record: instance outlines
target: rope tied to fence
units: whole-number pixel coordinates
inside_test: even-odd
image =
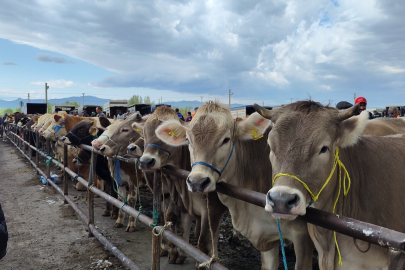
[[[134,163],[135,165],[135,171],[137,183],[137,195],[139,204],[138,213],[137,217],[136,218],[135,222],[137,222],[139,218],[139,216],[141,213],[143,214],[142,206],[141,201],[139,186],[139,182],[138,171],[138,159],[136,159]]]
[[[171,227],[173,224],[173,223],[169,221],[170,222],[165,223],[165,225],[161,226],[156,226],[152,229],[152,233],[156,236],[161,236],[166,229]],[[159,228],[160,230],[160,232],[158,233],[155,232],[156,228]]]
[[[127,199],[122,196],[118,191],[119,186],[117,182],[119,181],[117,179],[118,177],[121,184],[121,178],[119,160],[118,161],[116,157],[117,157],[121,147],[121,144],[118,148],[117,152],[114,159],[115,163],[113,174],[113,176],[115,184],[113,182],[113,189],[117,194],[123,201],[123,205],[119,209],[123,211],[123,207],[126,205],[128,205],[128,203]],[[117,188],[115,188],[115,187],[116,184]]]
[[[211,269],[211,264],[215,262],[220,262],[220,260],[217,256],[215,252],[215,242],[213,233],[212,229],[210,213],[209,200],[209,196],[207,193],[206,198],[207,203],[208,221],[211,238],[212,246],[212,255],[209,261],[199,264],[199,267],[205,267],[209,269]]]

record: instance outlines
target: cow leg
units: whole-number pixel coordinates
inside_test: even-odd
[[[294,247],[296,258],[295,270],[301,270],[299,269],[308,270],[312,270],[312,262],[314,245],[311,239],[308,234],[304,233],[305,234],[298,234],[294,235],[293,244],[294,242]]]
[[[136,186],[130,180],[129,186],[129,190],[127,199],[129,206],[135,209],[136,204],[137,200],[137,193]],[[124,231],[129,232],[134,232],[136,228],[136,222],[134,217],[133,216],[129,216],[128,224],[126,230]]]
[[[308,223],[307,225],[309,234],[313,242],[318,253],[318,262],[320,270],[325,270],[334,269],[335,265],[335,245],[334,241],[333,232],[323,228],[317,227]]]
[[[197,222],[199,221],[196,221],[194,233],[194,237],[198,239],[201,231],[201,221]]]
[[[125,214],[126,214],[123,210],[119,209],[119,212],[118,217],[115,224],[114,223],[114,228],[119,228],[123,227],[123,223],[125,218]],[[125,198],[126,198],[127,194],[126,187],[121,186],[121,187],[118,188],[118,191],[120,195],[118,199],[123,203],[124,203],[122,197]]]
[[[188,213],[181,213],[181,220],[180,222],[181,228],[183,232],[182,236],[183,240],[187,243],[189,243],[190,233],[191,232],[192,218],[190,214]],[[187,257],[187,255],[184,251],[180,250],[179,251],[179,255],[177,259],[176,260],[176,264],[183,264]],[[200,223],[198,220],[197,223]]]
[[[270,250],[265,252],[261,252],[261,260],[262,264],[261,266],[261,270],[276,270],[278,269],[279,261],[279,243],[278,240]]]

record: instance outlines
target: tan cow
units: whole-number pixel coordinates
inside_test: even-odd
[[[385,136],[390,135],[401,134],[405,134],[405,122],[403,118],[377,118],[370,121],[369,120],[362,134],[363,135]]]
[[[183,236],[184,240],[188,242],[189,233],[191,224],[191,219],[189,215],[196,219],[198,223],[202,223],[198,241],[198,248],[207,254],[211,255],[215,249],[217,255],[217,243],[219,235],[219,224],[222,214],[226,211],[226,207],[220,202],[217,193],[210,193],[206,195],[195,193],[190,193],[184,180],[164,173],[161,175],[166,181],[167,187],[174,187],[175,191],[170,188],[172,198],[176,198],[178,193],[182,202],[172,201],[180,208],[182,219],[188,219],[183,221],[181,226],[189,226],[183,228],[184,233],[188,232],[187,238]],[[155,111],[144,124],[135,122],[132,126],[137,131],[144,135],[145,143],[144,153],[140,159],[142,170],[153,171],[160,169],[162,166],[171,165],[181,169],[190,170],[190,154],[186,146],[175,147],[167,145],[156,136],[155,131],[163,121],[170,121],[180,124],[180,120],[177,115],[170,107],[160,106]],[[209,227],[209,217],[211,220],[212,230],[215,237],[215,245],[213,248]],[[210,217],[208,215],[206,199],[207,195],[209,197]],[[185,260],[185,254],[180,256],[183,256]]]
[[[403,178],[405,171],[404,138],[371,136],[361,136],[368,122],[368,112],[363,112],[358,116],[352,117],[358,108],[358,104],[342,112],[312,101],[301,101],[270,111],[255,104],[255,109],[273,122],[273,127],[267,138],[271,149],[270,157],[273,173],[267,181],[275,183],[267,194],[266,210],[276,217],[293,219],[299,215],[304,215],[311,200],[316,201],[310,206],[312,207],[392,229],[405,233],[405,216],[399,213],[405,203],[405,182]],[[361,253],[355,246],[352,238],[341,234],[336,234],[337,243],[341,254],[342,266],[339,265],[339,253],[335,247],[334,232],[308,224],[308,229],[319,255],[319,265],[321,270],[332,269],[354,269],[358,270],[373,269],[388,269],[388,249],[373,244],[367,253]],[[367,249],[367,244],[362,241],[357,241],[361,249]],[[368,234],[379,233],[365,230],[362,232]],[[350,176],[350,180],[344,179],[344,176]],[[339,165],[340,161],[346,169]]]
[[[234,121],[228,108],[216,102],[209,102],[199,108],[197,113],[187,127],[184,126],[177,121],[170,120],[163,123],[156,131],[157,136],[162,140],[173,146],[188,144],[191,155],[193,166],[187,182],[189,190],[193,192],[215,192],[216,182],[224,182],[263,193],[267,192],[271,187],[268,177],[271,173],[271,165],[268,160],[269,150],[265,139],[261,139],[259,134],[263,134],[269,128],[270,122],[256,113],[251,115],[248,119],[238,122]],[[279,239],[276,222],[263,208],[245,202],[222,194],[218,194],[222,203],[229,208],[232,218],[232,223],[235,229],[248,239],[261,252],[262,264],[262,269],[278,269],[279,261]],[[290,240],[294,243],[296,258],[296,264],[295,269],[312,269],[312,263],[313,245],[309,237],[305,222],[297,220],[292,222],[286,221],[280,222],[284,237]]]

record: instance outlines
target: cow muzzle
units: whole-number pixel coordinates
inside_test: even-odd
[[[157,167],[157,162],[155,158],[147,156],[142,156],[139,160],[140,164],[140,168],[143,170],[151,170]]]
[[[211,191],[212,182],[210,178],[208,177],[202,178],[197,180],[189,177],[186,180],[187,185],[190,192],[199,193],[207,193]]]
[[[266,203],[265,210],[271,213],[273,217],[278,218],[287,219],[291,220],[296,218],[299,215],[305,214],[305,207],[302,207],[303,203],[303,197],[300,191],[293,189],[289,189],[291,188],[286,189],[279,187],[274,187],[267,193],[266,198]]]

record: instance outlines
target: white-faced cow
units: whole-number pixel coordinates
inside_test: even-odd
[[[177,146],[188,144],[191,155],[192,169],[187,182],[188,187],[190,191],[207,193],[215,190],[217,182],[224,182],[245,188],[264,193],[271,188],[271,182],[268,181],[268,177],[271,173],[271,165],[267,158],[270,151],[265,139],[261,139],[261,135],[269,128],[270,121],[256,113],[251,115],[247,120],[238,122],[234,121],[228,108],[216,102],[209,102],[203,106],[199,108],[197,113],[187,127],[176,121],[170,120],[166,121],[157,128],[156,133],[159,138],[172,146]],[[263,208],[248,203],[222,194],[218,194],[222,203],[229,208],[234,228],[247,238],[261,252],[262,262],[262,269],[278,269],[279,261],[279,238],[275,219],[268,215]],[[283,236],[293,242],[296,255],[296,269],[312,269],[313,244],[309,237],[305,222],[297,220],[298,221],[281,221]]]
[[[405,182],[403,178],[405,171],[405,139],[388,136],[360,136],[368,122],[368,112],[363,112],[358,116],[352,117],[358,108],[358,104],[342,112],[312,101],[300,101],[271,111],[255,105],[256,111],[273,122],[273,127],[268,136],[268,142],[271,148],[270,159],[273,171],[272,176],[268,175],[268,182],[274,182],[273,187],[268,191],[266,210],[276,217],[293,219],[299,215],[304,215],[309,204],[313,200],[312,207],[392,229],[405,233],[405,216],[398,213],[405,203]],[[352,238],[341,234],[336,234],[336,241],[339,248],[343,265],[339,266],[339,253],[335,245],[334,232],[308,224],[309,232],[318,252],[320,269],[355,269],[359,270],[372,269],[388,269],[388,250],[373,244],[367,253],[361,253],[355,246]],[[367,242],[357,241],[361,249],[367,249]]]

